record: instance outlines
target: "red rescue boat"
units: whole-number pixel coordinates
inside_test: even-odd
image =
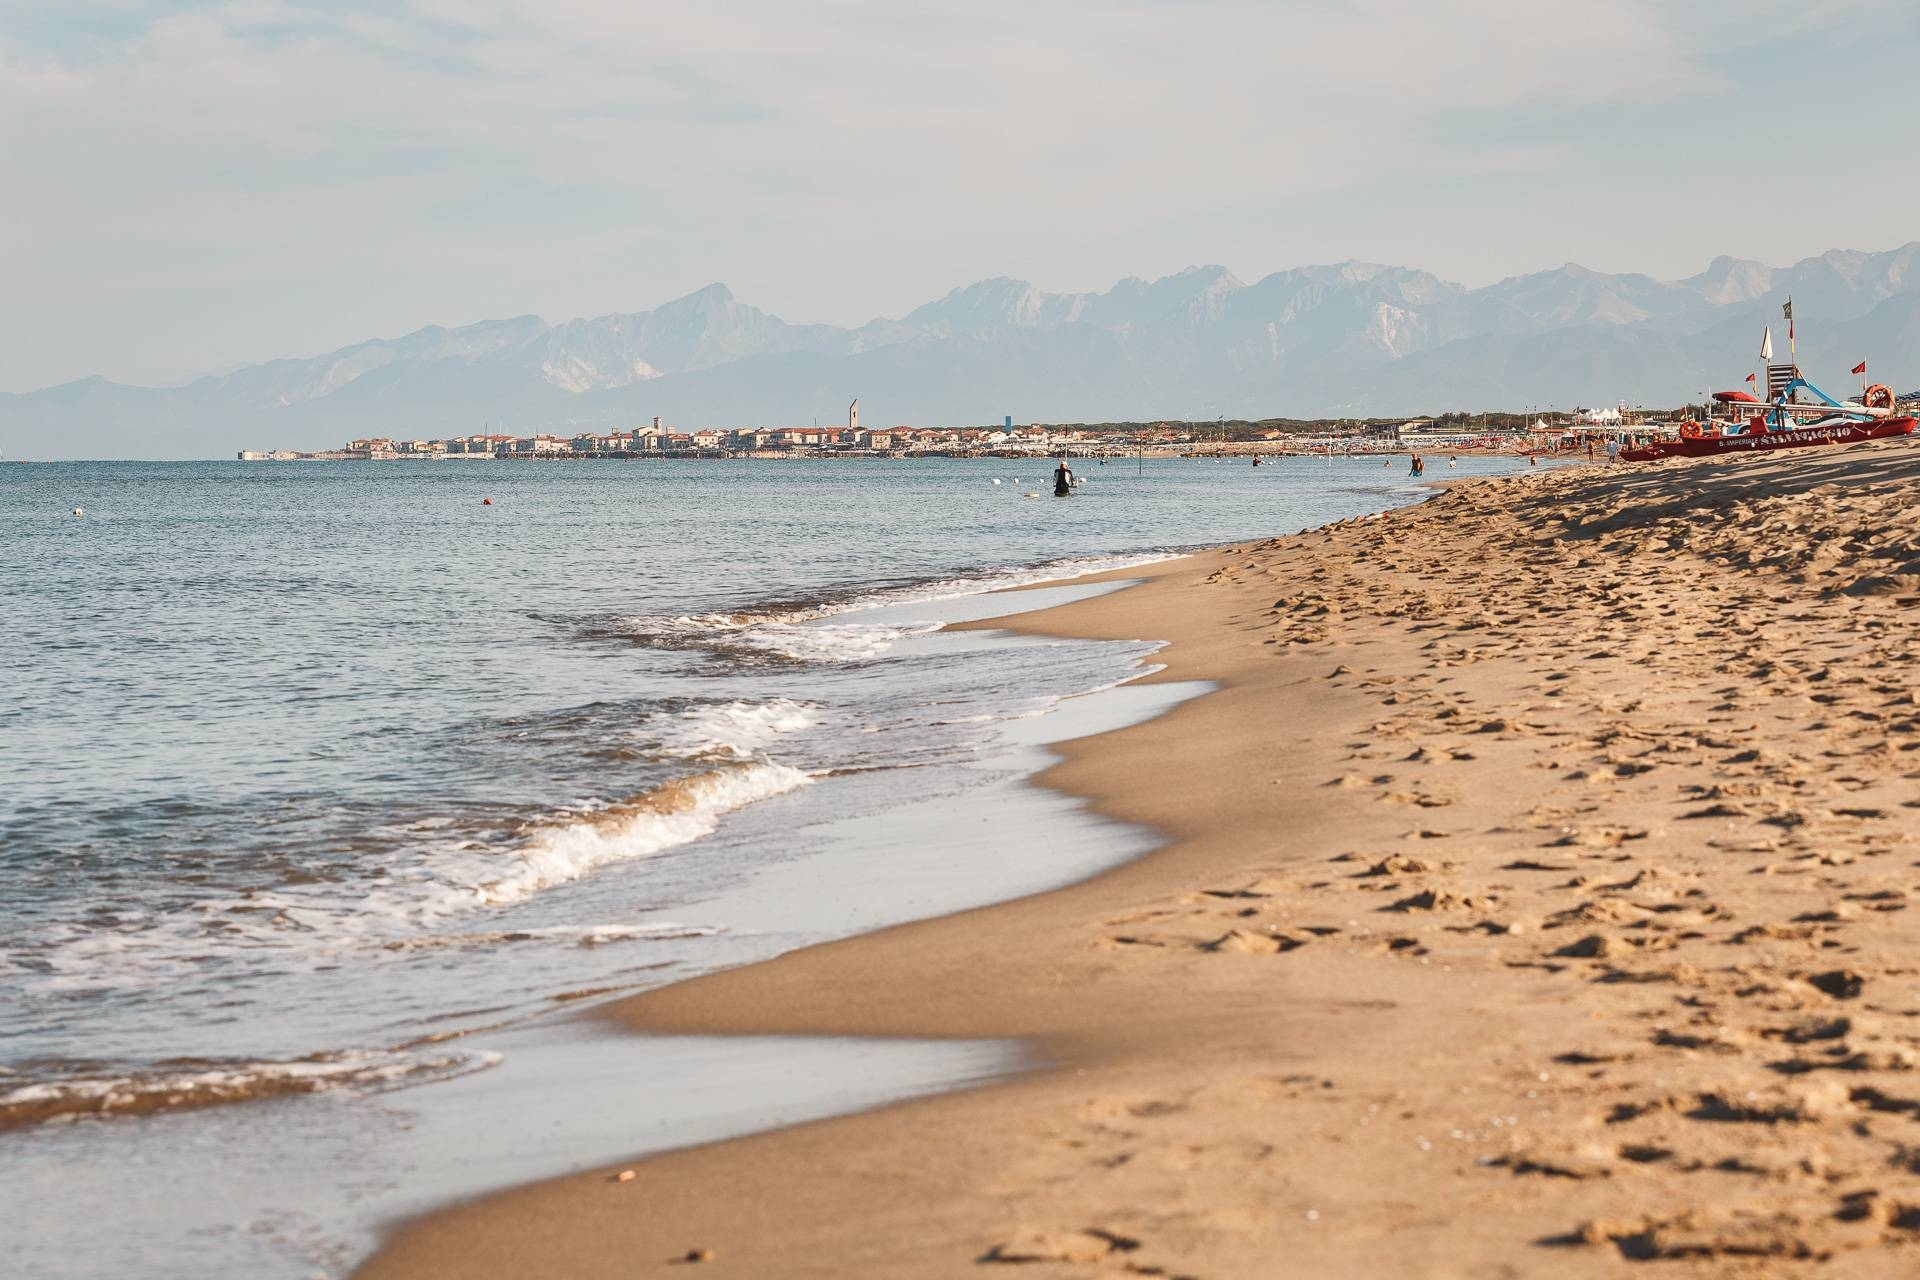
[[[1673,440],[1665,440],[1622,450],[1620,456],[1628,461],[1650,461],[1668,457],[1694,457],[1837,444],[1846,444],[1911,435],[1919,424],[1911,415],[1864,420],[1847,418],[1827,420],[1780,429],[1748,429],[1737,434],[1684,434]]]
[[[1770,327],[1762,344],[1762,358],[1768,362],[1765,399],[1744,391],[1717,391],[1711,398],[1729,414],[1721,419],[1709,412],[1705,421],[1688,420],[1680,425],[1677,438],[1659,439],[1622,450],[1619,457],[1631,461],[1650,461],[1671,457],[1697,457],[1860,442],[1913,435],[1920,424],[1913,416],[1899,414],[1896,396],[1885,383],[1866,387],[1858,401],[1838,401],[1803,378],[1796,363],[1772,364],[1772,337]],[[1853,369],[1854,374],[1865,374],[1865,362]],[[1791,325],[1791,299],[1784,309]]]

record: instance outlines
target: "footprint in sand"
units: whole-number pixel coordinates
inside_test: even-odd
[[[1308,944],[1312,938],[1301,932],[1289,931],[1271,927],[1258,931],[1234,929],[1217,938],[1196,944],[1199,950],[1217,954],[1270,955],[1291,951]]]
[[[1099,1228],[1060,1232],[1026,1231],[993,1245],[976,1260],[983,1264],[1093,1263],[1133,1252],[1142,1246],[1139,1239]]]
[[[1378,798],[1383,802],[1397,805],[1424,808],[1447,807],[1454,802],[1449,798],[1418,792],[1386,792]]]

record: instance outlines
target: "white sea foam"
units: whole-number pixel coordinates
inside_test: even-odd
[[[886,654],[899,640],[940,630],[937,622],[823,624],[825,619],[865,610],[948,600],[1045,582],[1069,580],[1101,572],[1141,566],[1176,558],[1176,552],[1128,555],[1073,557],[1024,568],[983,568],[979,573],[868,591],[817,604],[785,609],[627,619],[627,627],[641,636],[679,645],[757,652],[800,662],[842,662],[870,660]]]
[[[742,701],[698,706],[675,713],[650,718],[633,731],[635,737],[653,740],[659,753],[679,759],[751,759],[782,737],[818,725],[818,705],[780,697],[763,702]]]
[[[503,942],[559,945],[686,937],[719,930],[698,924],[572,934],[487,917],[618,863],[647,858],[712,835],[731,812],[806,786],[815,775],[780,760],[785,754],[823,770],[844,760],[820,760],[818,747],[789,752],[782,742],[819,726],[830,714],[820,705],[787,697],[697,704],[648,717],[629,731],[636,745],[658,762],[685,761],[685,776],[623,800],[582,799],[546,818],[482,831],[440,815],[372,832],[384,848],[366,863],[367,874],[256,887],[143,910],[123,909],[115,920],[61,921],[0,951],[0,968],[41,992],[150,989],[202,970],[210,958],[251,952],[292,969],[326,968],[349,952],[400,957],[425,950]],[[857,663],[883,655],[903,639],[939,629],[936,622],[851,616],[861,610],[955,598],[1162,560],[1164,555],[1077,558],[867,591],[807,607],[651,621],[683,643],[751,651],[804,663]],[[978,725],[1041,713],[1052,700],[1009,707],[953,706],[953,717],[927,717],[926,724]],[[857,714],[835,730],[843,735],[897,728],[916,717],[863,726]],[[912,761],[915,743],[889,740],[884,762]]]
[[[164,1069],[142,1068],[116,1072],[80,1073],[27,1084],[0,1094],[0,1130],[21,1125],[82,1118],[187,1109],[294,1094],[335,1091],[372,1092],[467,1074],[498,1064],[500,1053],[429,1051],[402,1048],[317,1054],[304,1059],[183,1063]]]
[[[774,763],[758,763],[715,771],[668,785],[580,820],[542,829],[517,851],[514,865],[503,874],[476,877],[465,886],[483,906],[497,907],[520,901],[542,890],[575,880],[601,866],[654,854],[711,835],[724,814],[805,786],[812,779],[802,770]]]
[[[751,647],[797,661],[808,662],[861,661],[883,656],[900,640],[937,631],[938,623],[899,625],[864,624],[812,625],[779,622],[769,622],[743,629],[740,638]]]
[[[631,619],[628,624],[642,636],[678,647],[703,648],[763,655],[801,662],[856,662],[880,657],[902,639],[939,630],[938,623],[821,625],[814,620],[827,617],[840,610],[820,611],[804,609],[778,613],[710,614]]]
[[[29,949],[10,948],[0,955],[0,972],[21,976],[42,990],[131,989],[161,985],[197,968],[214,952],[273,952],[300,966],[327,964],[345,952],[364,950],[397,955],[454,947],[541,941],[591,946],[620,941],[684,939],[721,933],[720,926],[667,922],[449,930],[447,923],[510,906],[613,864],[654,855],[713,834],[726,814],[809,784],[812,775],[793,767],[761,760],[728,760],[705,771],[677,778],[626,799],[532,825],[515,840],[504,832],[454,845],[436,840],[397,850],[379,865],[380,874],[346,881],[288,885],[241,896],[210,898],[170,911],[121,911],[112,927],[57,925]],[[757,714],[746,703],[720,716],[740,746],[742,724],[763,735],[791,731],[811,714],[802,703]],[[712,742],[694,729],[687,739],[690,754],[695,742]]]
[[[578,926],[546,926],[507,930],[488,930],[438,934],[419,934],[393,940],[384,945],[387,951],[418,951],[470,947],[488,947],[526,941],[571,941],[582,947],[595,947],[619,942],[645,940],[668,940],[715,936],[727,931],[721,926],[660,922],[646,925],[604,924]]]

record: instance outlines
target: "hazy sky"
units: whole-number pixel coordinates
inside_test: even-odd
[[[1075,290],[1217,261],[1249,279],[1293,265],[1357,257],[1424,267],[1472,285],[1573,260],[1595,268],[1685,276],[1722,251],[1782,263],[1833,247],[1885,249],[1920,236],[1920,117],[1908,74],[1920,61],[1920,5],[1913,0],[1098,0],[1094,2],[403,0],[369,3],[0,0],[0,389],[23,390],[90,374],[153,383],[437,324],[536,312],[551,320],[649,307],[715,280],[787,320],[862,323],[994,274]],[[1778,191],[1728,184],[1765,175],[1794,181]]]

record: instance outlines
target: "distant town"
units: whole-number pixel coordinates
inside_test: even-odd
[[[1397,450],[1413,442],[1456,448],[1503,448],[1527,440],[1590,432],[1629,432],[1671,416],[1665,412],[1617,407],[1559,413],[1453,413],[1417,419],[1342,419],[1015,425],[1009,416],[999,427],[862,427],[855,400],[845,426],[677,430],[655,417],[650,424],[623,430],[521,435],[488,432],[442,439],[364,438],[324,452],[241,450],[241,461],[453,459],[716,458],[1117,456],[1139,453],[1250,452],[1276,453],[1313,452],[1335,447],[1350,451]]]

